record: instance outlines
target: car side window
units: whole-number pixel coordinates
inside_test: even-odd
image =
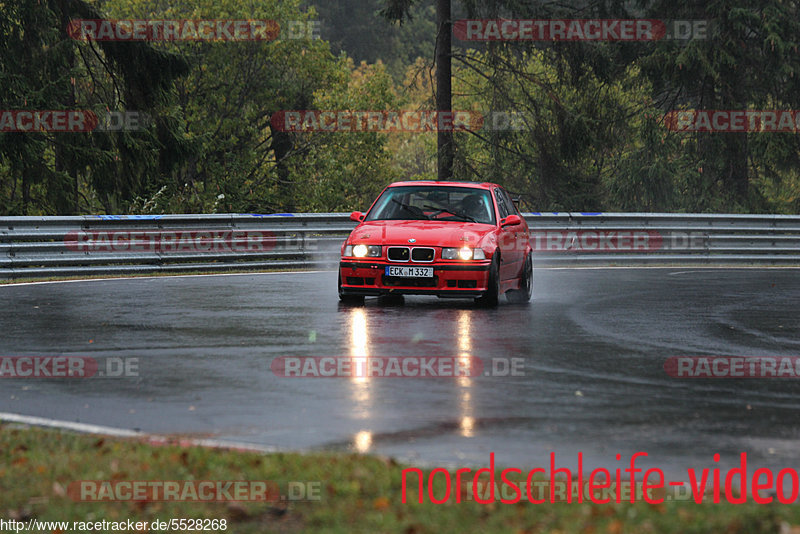
[[[507,217],[510,213],[502,194],[500,189],[495,189],[494,192],[495,196],[498,206],[498,210],[501,218]]]
[[[520,215],[519,211],[507,191],[503,189],[499,190],[504,198],[510,214],[515,214]]]

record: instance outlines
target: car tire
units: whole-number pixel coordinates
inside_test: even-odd
[[[343,294],[341,277],[341,273],[339,273],[338,284],[338,293],[339,299],[342,303],[347,304],[358,305],[364,303],[364,297],[359,295],[353,295]]]
[[[525,304],[529,302],[532,296],[533,284],[533,276],[532,257],[530,253],[527,255],[522,269],[520,283],[520,288],[516,290],[511,290],[506,293],[506,298],[510,303],[521,304]]]
[[[474,300],[479,305],[485,307],[496,307],[499,302],[499,291],[500,287],[499,278],[500,253],[496,250],[492,258],[486,292],[480,297]]]

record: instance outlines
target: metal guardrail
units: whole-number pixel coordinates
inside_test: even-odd
[[[126,216],[0,217],[0,278],[182,272],[204,271],[318,268],[334,268],[338,261],[339,248],[345,236],[355,225],[345,213],[318,213],[314,214],[233,214]],[[526,213],[525,217],[531,229],[535,265],[650,265],[719,264],[800,265],[800,216],[631,213]]]

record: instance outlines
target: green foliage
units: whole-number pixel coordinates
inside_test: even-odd
[[[592,211],[605,209],[614,204],[646,206],[650,209],[667,207],[671,179],[658,154],[652,154],[648,163],[636,154],[645,150],[641,140],[645,135],[655,136],[654,121],[641,118],[647,113],[654,117],[656,110],[647,107],[648,87],[633,66],[613,83],[607,83],[589,69],[576,77],[567,61],[552,50],[532,50],[517,56],[513,49],[503,48],[488,52],[474,52],[460,57],[455,76],[459,81],[460,95],[455,99],[454,108],[481,112],[486,118],[484,128],[478,132],[458,135],[458,170],[461,177],[498,182],[525,196],[532,205],[543,209],[564,211],[575,210]],[[642,190],[641,175],[650,174],[648,184],[656,187]]]
[[[233,0],[212,1],[104,0],[102,7],[79,0],[9,0],[0,11],[0,110],[90,109],[101,115],[111,109],[144,112],[153,118],[142,131],[76,133],[0,133],[0,214],[334,211],[365,208],[382,187],[395,180],[436,177],[436,133],[273,132],[269,119],[275,112],[294,110],[434,110],[435,3],[409,0],[265,1],[254,4]],[[453,1],[453,18],[643,18],[710,20],[708,39],[627,43],[568,42],[454,43],[453,109],[484,113],[490,127],[498,112],[513,115],[515,128],[456,132],[455,178],[495,181],[526,195],[530,207],[540,210],[705,211],[772,211],[795,214],[800,207],[800,138],[794,133],[680,133],[667,130],[663,115],[672,109],[800,109],[800,8],[795,0],[727,0],[723,2],[602,0],[591,4],[530,2],[523,0]],[[65,34],[70,18],[114,18],[181,19],[273,19],[285,26],[288,21],[321,21],[321,40],[283,38],[269,42],[196,41],[147,43],[79,42]]]
[[[372,132],[314,132],[297,135],[298,158],[293,159],[292,173],[303,186],[298,188],[297,205],[301,211],[344,211],[367,208],[384,186],[398,179],[399,175],[391,166],[392,154],[387,148],[388,135]],[[398,109],[400,101],[395,92],[391,77],[382,63],[371,65],[363,63],[355,69],[350,60],[342,58],[340,65],[342,75],[333,90],[315,92],[313,109],[326,110],[373,110]]]
[[[0,81],[4,89],[0,95],[0,110],[91,110],[101,117],[112,110],[133,110],[159,117],[158,110],[170,106],[172,81],[187,71],[187,65],[178,57],[155,49],[144,43],[82,43],[67,36],[68,22],[74,18],[99,18],[100,14],[91,6],[79,0],[55,1],[11,0],[0,13],[0,48]],[[120,133],[95,130],[91,133],[10,132],[0,133],[0,191],[3,201],[3,213],[79,213],[95,207],[83,193],[89,186],[107,211],[117,211],[124,199],[144,190],[186,152],[180,133],[163,120],[157,120],[144,131]]]
[[[673,19],[697,19],[710,21],[708,37],[687,42],[667,41],[653,43],[639,61],[643,72],[652,81],[664,111],[673,107],[732,110],[796,110],[800,104],[800,58],[797,53],[800,36],[799,3],[773,0],[758,3],[747,0],[728,0],[721,3],[648,1],[646,8],[650,15],[669,13]],[[800,187],[796,172],[800,151],[800,139],[797,134],[777,133],[701,133],[682,135],[681,151],[683,159],[690,159],[697,173],[686,177],[686,207],[693,210],[762,211],[798,209],[797,195],[790,192]]]
[[[288,154],[276,152],[275,136],[270,134],[269,119],[278,110],[309,107],[314,90],[328,83],[334,75],[336,64],[323,41],[281,39],[272,42],[190,41],[166,43],[162,46],[179,55],[191,66],[190,72],[176,83],[178,106],[172,111],[185,122],[185,134],[199,149],[178,168],[162,200],[173,199],[162,208],[169,211],[233,211],[250,212],[275,210],[294,195],[291,182],[281,175]],[[166,8],[157,0],[126,1],[112,0],[105,4],[111,18],[234,19],[267,19],[281,22],[307,20],[310,16],[299,11],[298,2],[265,2],[250,6],[236,0],[172,3]],[[161,184],[150,193],[161,190]]]

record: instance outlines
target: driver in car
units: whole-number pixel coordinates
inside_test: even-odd
[[[472,194],[465,197],[460,204],[460,212],[479,222],[485,222],[487,219],[487,212],[483,202],[481,196],[477,194]]]

